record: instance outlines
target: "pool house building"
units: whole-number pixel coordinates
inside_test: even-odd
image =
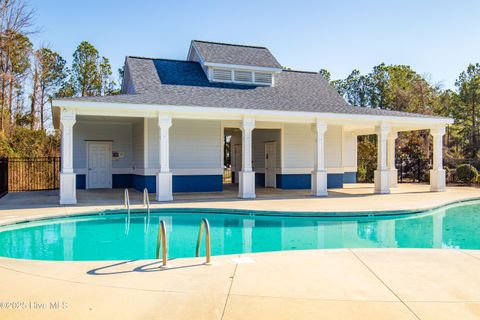
[[[319,73],[284,69],[266,47],[227,44],[193,40],[185,60],[175,60],[135,57],[130,56],[125,59],[123,84],[120,95],[97,97],[81,97],[56,99],[52,103],[54,126],[61,129],[61,153],[60,204],[76,204],[76,189],[133,188],[155,193],[158,201],[174,200],[176,192],[223,192],[225,159],[231,164],[231,184],[237,188],[239,198],[256,198],[256,188],[309,189],[313,196],[328,196],[328,188],[342,188],[344,183],[355,183],[357,170],[357,136],[375,134],[378,138],[378,162],[373,193],[389,193],[397,184],[397,170],[395,166],[395,141],[399,132],[428,129],[433,137],[433,167],[430,173],[431,191],[445,191],[445,173],[442,162],[443,136],[452,119],[377,109],[357,107],[348,104]]]

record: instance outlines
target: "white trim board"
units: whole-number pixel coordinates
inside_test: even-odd
[[[80,101],[63,100],[60,99],[52,101],[52,107],[75,108],[75,112],[79,115],[88,115],[121,116],[156,117],[159,112],[171,112],[173,117],[198,119],[200,118],[209,119],[241,120],[246,116],[256,116],[258,121],[289,122],[314,122],[318,117],[325,120],[350,121],[345,123],[332,122],[332,124],[342,124],[367,123],[374,125],[380,121],[384,121],[389,123],[406,124],[420,128],[427,129],[434,125],[444,125],[453,123],[453,119],[447,118],[413,117],[408,117],[380,115],[375,115],[332,113],[266,110],[252,109],[221,108],[215,107],[185,106],[158,105],[148,104],[112,103]]]

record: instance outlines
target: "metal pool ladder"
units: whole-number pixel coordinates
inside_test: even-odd
[[[124,192],[124,206],[127,210],[127,215],[125,228],[125,232],[127,235],[129,231],[130,221],[130,207],[129,192],[127,188],[126,188]]]
[[[167,244],[166,227],[165,222],[159,218],[159,226],[157,242],[156,259],[158,260],[160,257],[160,248],[162,252],[162,267],[166,267],[167,265]]]
[[[143,194],[143,206],[146,206],[147,208],[147,215],[145,223],[144,232],[147,232],[149,228],[150,220],[150,206],[148,190],[149,189],[145,188]]]
[[[208,220],[204,217],[201,222],[197,240],[196,249],[196,257],[199,257],[200,251],[200,246],[202,238],[203,231],[204,227],[206,231],[206,238],[205,236],[206,246],[206,264],[210,263],[211,252],[210,241],[210,228]]]

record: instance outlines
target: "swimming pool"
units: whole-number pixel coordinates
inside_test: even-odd
[[[15,258],[45,260],[66,260],[70,261],[99,260],[155,259],[159,220],[166,221],[169,258],[194,257],[199,225],[202,218],[207,218],[211,227],[212,255],[217,255],[288,250],[336,248],[447,248],[480,249],[480,200],[446,207],[422,213],[416,214],[352,217],[317,217],[306,215],[295,217],[295,213],[274,215],[250,212],[232,213],[210,212],[198,209],[181,212],[153,211],[148,219],[146,213],[132,213],[129,224],[126,213],[112,212],[103,212],[73,217],[52,219],[22,223],[0,227],[0,256]]]

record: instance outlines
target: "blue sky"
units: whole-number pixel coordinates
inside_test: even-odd
[[[452,88],[458,75],[469,63],[480,62],[480,1],[474,0],[408,0],[388,1],[384,0],[290,1],[251,0],[233,1],[203,1],[95,0],[30,0],[30,6],[36,10],[36,23],[42,31],[33,38],[35,44],[47,44],[69,61],[77,45],[83,40],[90,41],[105,56],[109,58],[115,71],[121,66],[126,55],[181,59],[185,59],[191,38],[223,42],[262,45],[267,46],[283,66],[301,70],[317,71],[322,68],[330,70],[334,79],[346,77],[354,67],[365,73],[379,63],[411,65],[417,72],[428,75],[433,82],[442,84],[444,88]]]

